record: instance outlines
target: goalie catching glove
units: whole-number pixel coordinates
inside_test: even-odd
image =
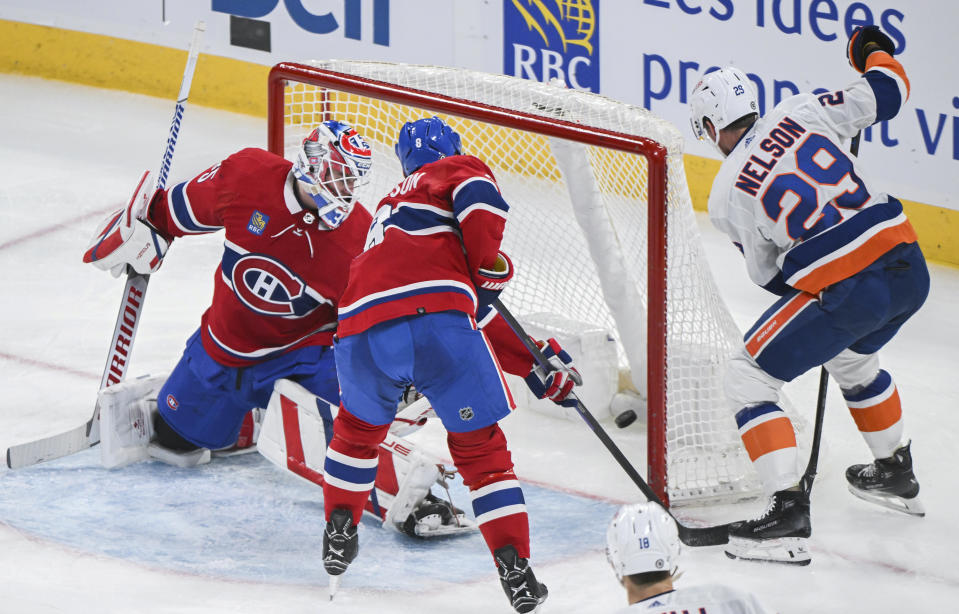
[[[869,55],[874,52],[881,51],[893,55],[895,48],[894,42],[875,25],[863,27],[858,27],[851,34],[847,47],[847,58],[851,66],[860,74],[866,72],[866,62]]]
[[[535,396],[542,399],[549,399],[557,404],[565,406],[575,406],[575,399],[569,399],[570,394],[575,386],[582,383],[582,378],[578,371],[573,365],[573,360],[554,338],[550,338],[546,341],[538,341],[537,344],[548,361],[551,370],[545,375],[539,365],[534,363],[532,370],[525,378],[526,383]]]
[[[143,220],[147,214],[147,209],[154,193],[152,179],[148,171],[143,174],[131,199],[126,207],[111,214],[98,228],[83,257],[83,261],[103,270],[109,270],[114,277],[119,277],[126,269],[128,265],[138,274],[149,274],[158,270],[169,245],[168,241]]]

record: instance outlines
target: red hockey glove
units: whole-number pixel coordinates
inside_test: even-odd
[[[478,311],[491,303],[496,299],[511,279],[514,271],[511,260],[504,252],[499,251],[492,269],[479,268],[473,279],[477,293]]]
[[[858,27],[851,33],[847,48],[847,58],[851,66],[860,74],[866,72],[866,61],[869,55],[876,51],[884,51],[892,56],[895,49],[894,42],[875,25],[863,27]]]
[[[575,405],[575,399],[568,398],[575,385],[581,383],[582,379],[570,356],[553,337],[545,341],[537,341],[552,370],[544,376],[539,366],[535,365],[525,380],[532,393],[539,398],[548,399],[559,405],[570,406]]]

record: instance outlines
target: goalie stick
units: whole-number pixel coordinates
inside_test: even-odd
[[[568,398],[576,401],[575,409],[620,465],[648,500],[658,503],[673,517],[677,525],[680,539],[686,546],[697,547],[728,544],[728,524],[705,527],[687,527],[679,521],[633,466],[595,418],[573,392]],[[497,310],[543,370],[547,372],[553,369],[547,359],[515,318],[497,297],[491,304]]]
[[[128,266],[124,291],[99,389],[121,382],[125,378],[149,280],[149,274],[137,274]],[[7,466],[11,469],[17,469],[80,452],[98,444],[100,440],[99,418],[100,408],[97,401],[91,418],[86,423],[66,432],[29,442],[12,446],[7,451]],[[201,38],[206,26],[202,20],[195,24],[187,61],[158,175],[156,188],[161,190],[165,187],[185,107],[195,70]]]

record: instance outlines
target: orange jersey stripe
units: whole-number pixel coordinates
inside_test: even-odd
[[[891,71],[902,79],[906,87],[907,99],[910,93],[910,82],[901,63],[888,53],[881,51],[877,51],[870,54],[866,61],[866,71],[876,68],[883,68]]]
[[[896,424],[901,418],[902,414],[900,397],[896,388],[889,398],[873,406],[861,408],[850,408],[850,412],[860,432],[876,432],[885,430]]]
[[[767,322],[752,335],[746,342],[746,349],[752,357],[756,357],[766,343],[774,337],[782,327],[789,322],[791,318],[812,301],[817,300],[813,294],[801,293],[788,302],[777,312],[770,317]]]
[[[904,243],[912,243],[917,241],[917,236],[909,221],[905,219],[903,223],[884,229],[876,234],[851,252],[824,264],[791,284],[795,288],[811,293],[816,294],[824,288],[830,285],[848,278],[864,269],[881,256],[897,245]]]
[[[795,435],[791,421],[785,416],[766,421],[753,427],[740,435],[749,456],[752,461],[768,453],[782,449],[797,446]]]

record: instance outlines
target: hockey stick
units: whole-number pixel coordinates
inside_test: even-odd
[[[121,382],[126,374],[149,280],[149,274],[137,274],[128,266],[125,287],[99,389]],[[29,442],[12,446],[7,450],[7,466],[13,470],[80,452],[99,443],[100,439],[100,407],[97,401],[91,418],[84,424],[66,432]],[[187,60],[165,149],[159,170],[156,188],[161,190],[165,187],[184,111],[196,65],[202,35],[205,30],[205,22],[199,21],[195,26]]]
[[[632,465],[596,419],[576,396],[571,393],[569,398],[576,401],[575,409],[648,500],[660,504],[676,521],[680,539],[685,545],[693,547],[719,545],[728,543],[728,525],[721,525],[697,528],[685,526],[678,520]],[[504,319],[526,348],[533,356],[540,368],[547,372],[554,370],[539,348],[526,333],[519,323],[497,297],[491,304]]]
[[[808,498],[811,493],[812,485],[817,473],[818,461],[828,385],[829,373],[823,365],[821,368],[813,436],[810,452],[810,457],[805,471],[800,481],[800,487]],[[854,156],[858,156],[861,133],[857,133],[852,139],[850,145],[850,151]]]

